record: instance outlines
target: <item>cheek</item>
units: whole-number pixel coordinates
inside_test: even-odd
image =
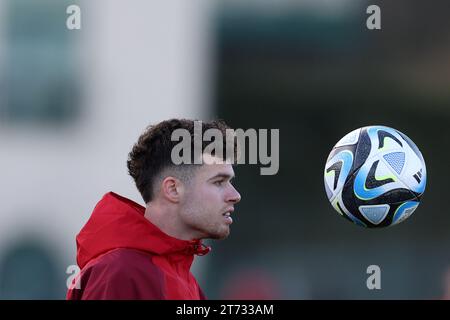
[[[224,198],[224,193],[222,189],[215,186],[206,185],[208,186],[203,186],[196,188],[192,188],[186,195],[185,203],[189,206],[194,207],[206,209],[215,209],[223,206]]]
[[[222,204],[224,197],[224,189],[219,188],[215,186],[208,186],[210,187],[203,188],[202,193],[201,192],[203,201],[209,205],[213,206],[222,205]]]

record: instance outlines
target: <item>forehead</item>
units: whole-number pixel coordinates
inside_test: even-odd
[[[233,178],[234,172],[232,165],[228,163],[224,163],[221,159],[208,154],[203,154],[203,163],[198,170],[198,175],[204,178],[208,179],[213,177],[219,174],[223,175],[227,175]]]

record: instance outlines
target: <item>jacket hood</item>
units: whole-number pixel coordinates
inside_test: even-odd
[[[97,203],[89,219],[76,237],[77,249],[77,263],[81,269],[91,260],[111,250],[118,248],[130,248],[148,252],[155,255],[162,255],[179,254],[193,257],[194,254],[203,255],[209,252],[210,248],[202,244],[200,240],[181,240],[170,236],[166,234],[144,217],[145,208],[131,200],[123,197],[112,192],[109,192]]]

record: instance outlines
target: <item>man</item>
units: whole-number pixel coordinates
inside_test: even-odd
[[[210,248],[203,245],[201,240],[206,238],[223,239],[229,235],[234,205],[239,202],[241,197],[231,183],[234,173],[232,166],[225,157],[201,152],[202,164],[181,164],[176,166],[172,160],[172,150],[178,142],[171,139],[172,132],[177,129],[184,129],[194,138],[194,121],[173,119],[150,127],[141,135],[131,151],[127,162],[129,173],[133,178],[146,204],[145,207],[111,192],[105,195],[96,206],[89,220],[77,236],[77,263],[82,270],[67,294],[67,299],[73,300],[88,299],[204,299],[205,297],[190,269],[195,255],[203,255],[209,252]],[[227,125],[220,120],[202,124],[202,133],[208,129],[218,129],[222,134],[225,146]],[[203,141],[203,152],[207,143]],[[192,157],[193,163],[196,156],[193,152]]]

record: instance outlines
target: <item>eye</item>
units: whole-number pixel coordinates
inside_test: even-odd
[[[213,183],[218,186],[222,186],[224,182],[224,180],[219,180]]]

